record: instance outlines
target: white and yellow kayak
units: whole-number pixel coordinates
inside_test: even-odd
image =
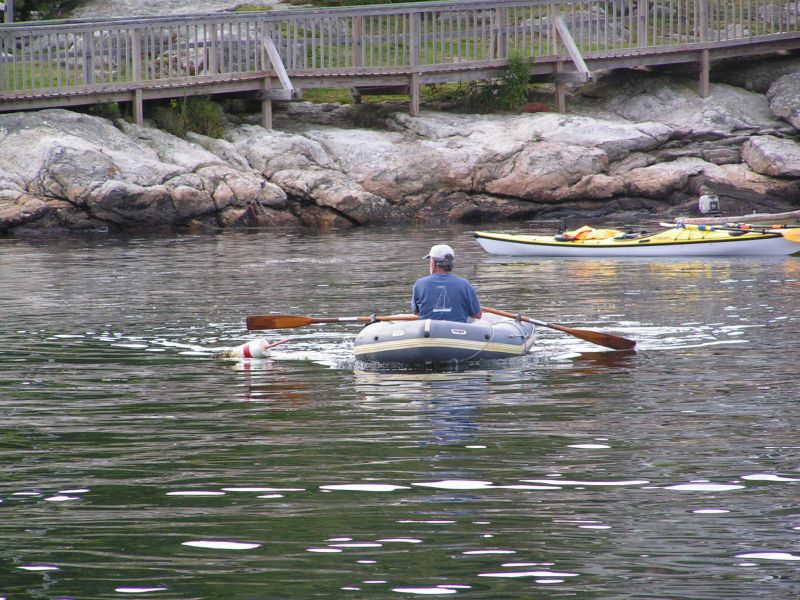
[[[784,228],[756,229],[746,225],[700,225],[678,224],[666,230],[651,234],[628,233],[614,229],[595,229],[587,226],[553,236],[475,232],[474,236],[483,249],[490,254],[511,256],[596,257],[659,257],[716,256],[755,256],[788,255],[800,252],[800,228]]]

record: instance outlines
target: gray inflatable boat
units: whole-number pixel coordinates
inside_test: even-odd
[[[521,356],[527,353],[532,345],[535,331],[532,324],[510,319],[482,319],[469,323],[427,319],[412,321],[383,321],[369,324],[359,333],[354,342],[354,354],[357,359],[366,362],[415,365],[457,363],[465,362],[504,359]]]

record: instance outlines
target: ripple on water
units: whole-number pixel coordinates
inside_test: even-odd
[[[737,558],[759,559],[783,561],[800,561],[800,556],[785,552],[759,552],[757,553],[749,553],[736,555]]]
[[[224,550],[248,550],[258,548],[262,544],[254,543],[222,541],[206,540],[197,540],[195,541],[182,542],[182,545],[187,546],[207,549]]]
[[[320,489],[331,491],[352,491],[375,492],[389,492],[404,489],[411,489],[407,486],[386,484],[336,484],[332,485],[326,485],[320,486]]]
[[[440,481],[415,483],[411,484],[419,487],[426,487],[439,489],[458,490],[470,490],[485,489],[493,487],[493,483],[488,481],[458,480],[444,480]]]
[[[610,481],[596,481],[570,480],[557,478],[551,479],[525,479],[520,481],[532,483],[547,484],[552,484],[560,486],[607,486],[611,487],[622,486],[636,486],[648,484],[649,480],[632,480]]]
[[[791,482],[800,481],[800,479],[794,478],[784,477],[772,474],[753,474],[740,477],[744,480],[755,481],[762,481],[785,482]]]
[[[679,491],[702,492],[717,492],[737,490],[746,488],[744,485],[732,484],[697,483],[690,483],[686,484],[680,484],[664,487],[664,489]]]
[[[305,491],[305,488],[279,487],[226,487],[221,490],[227,492],[252,492],[256,493],[275,492],[300,491]]]
[[[400,588],[393,588],[392,591],[400,593],[423,595],[438,595],[453,594],[457,593],[456,589],[441,587],[404,587]]]
[[[539,577],[550,578],[577,577],[578,573],[544,571],[523,571],[521,572],[497,572],[479,573],[478,577],[507,578],[521,578],[532,577],[541,578]]]

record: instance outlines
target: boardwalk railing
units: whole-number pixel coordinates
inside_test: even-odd
[[[627,57],[634,64],[644,56],[747,46],[800,38],[800,0],[590,0],[571,2],[560,0],[473,0],[320,10],[316,9],[93,21],[54,21],[0,25],[0,111],[43,105],[46,99],[63,99],[62,104],[129,98],[132,93],[147,97],[178,95],[193,87],[207,93],[259,88],[261,79],[270,87],[277,68],[268,51],[276,49],[286,73],[301,86],[350,85],[359,78],[378,82],[392,75],[416,76],[418,82],[482,78],[481,70],[505,65],[512,55],[549,68],[566,61],[563,42],[569,42],[588,61]],[[564,40],[558,28],[559,21],[572,40]]]

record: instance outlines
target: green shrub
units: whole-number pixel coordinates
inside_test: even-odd
[[[115,102],[109,102],[107,103],[100,103],[87,107],[84,112],[91,115],[104,118],[111,120],[119,119],[125,117],[119,103]]]
[[[31,19],[31,13],[40,12],[43,19],[52,19],[64,17],[69,11],[84,3],[86,0],[15,0],[14,6],[15,18],[16,21],[26,21]]]
[[[518,110],[524,106],[528,98],[528,90],[530,79],[530,70],[527,62],[518,56],[512,56],[509,60],[508,67],[498,91],[498,100],[501,108],[505,110]]]
[[[224,113],[221,106],[206,96],[197,96],[180,99],[171,99],[167,105],[161,105],[156,108],[152,117],[156,126],[172,134],[183,137],[190,131],[202,134],[210,137],[221,138],[224,133]]]
[[[451,104],[455,107],[472,112],[481,113],[504,111],[517,111],[525,105],[528,99],[529,81],[529,67],[526,61],[518,57],[511,57],[508,67],[502,78],[493,80],[463,82],[456,85],[428,85],[425,94],[428,99]]]

